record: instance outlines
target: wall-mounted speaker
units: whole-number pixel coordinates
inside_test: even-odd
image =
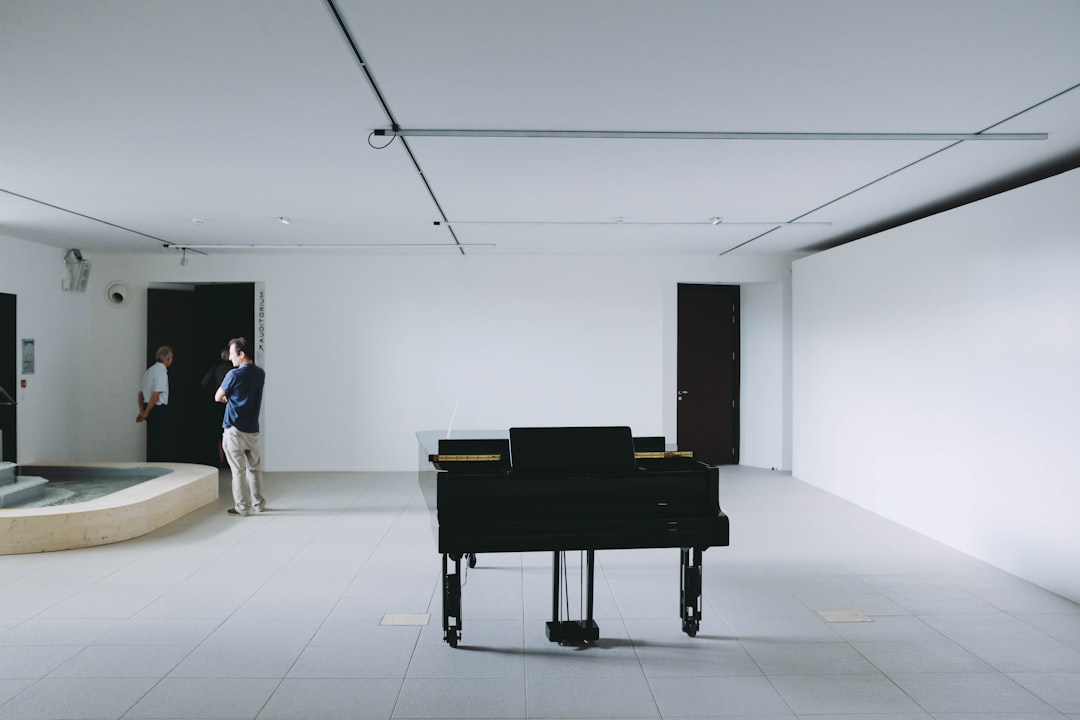
[[[107,284],[105,291],[105,296],[108,304],[117,307],[126,305],[130,299],[131,293],[130,288],[124,283],[117,280]]]

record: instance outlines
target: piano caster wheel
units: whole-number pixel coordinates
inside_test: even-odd
[[[475,554],[469,552],[468,557],[468,568],[475,568],[477,562]]]
[[[457,631],[453,630],[448,630],[446,636],[446,640],[450,647],[455,648],[458,646],[458,635]]]
[[[695,637],[699,629],[699,621],[684,621],[683,626],[683,631],[690,637]]]

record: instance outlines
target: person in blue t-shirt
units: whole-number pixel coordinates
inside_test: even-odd
[[[251,511],[263,512],[266,508],[262,490],[262,478],[259,442],[259,418],[266,372],[254,364],[247,340],[241,337],[230,340],[228,358],[234,367],[227,374],[215,394],[215,401],[227,404],[223,421],[223,448],[232,473],[232,487],[234,506],[227,513],[247,516]]]

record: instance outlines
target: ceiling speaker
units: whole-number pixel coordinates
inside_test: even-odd
[[[130,298],[131,292],[129,288],[123,282],[115,281],[108,284],[105,289],[105,296],[108,304],[119,307],[127,304]]]

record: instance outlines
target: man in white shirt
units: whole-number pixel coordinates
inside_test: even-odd
[[[158,462],[167,460],[166,444],[168,431],[167,410],[169,395],[168,367],[173,363],[173,352],[169,346],[161,346],[156,353],[156,362],[148,368],[144,374],[141,388],[138,395],[139,412],[135,422],[147,422],[147,462]]]

